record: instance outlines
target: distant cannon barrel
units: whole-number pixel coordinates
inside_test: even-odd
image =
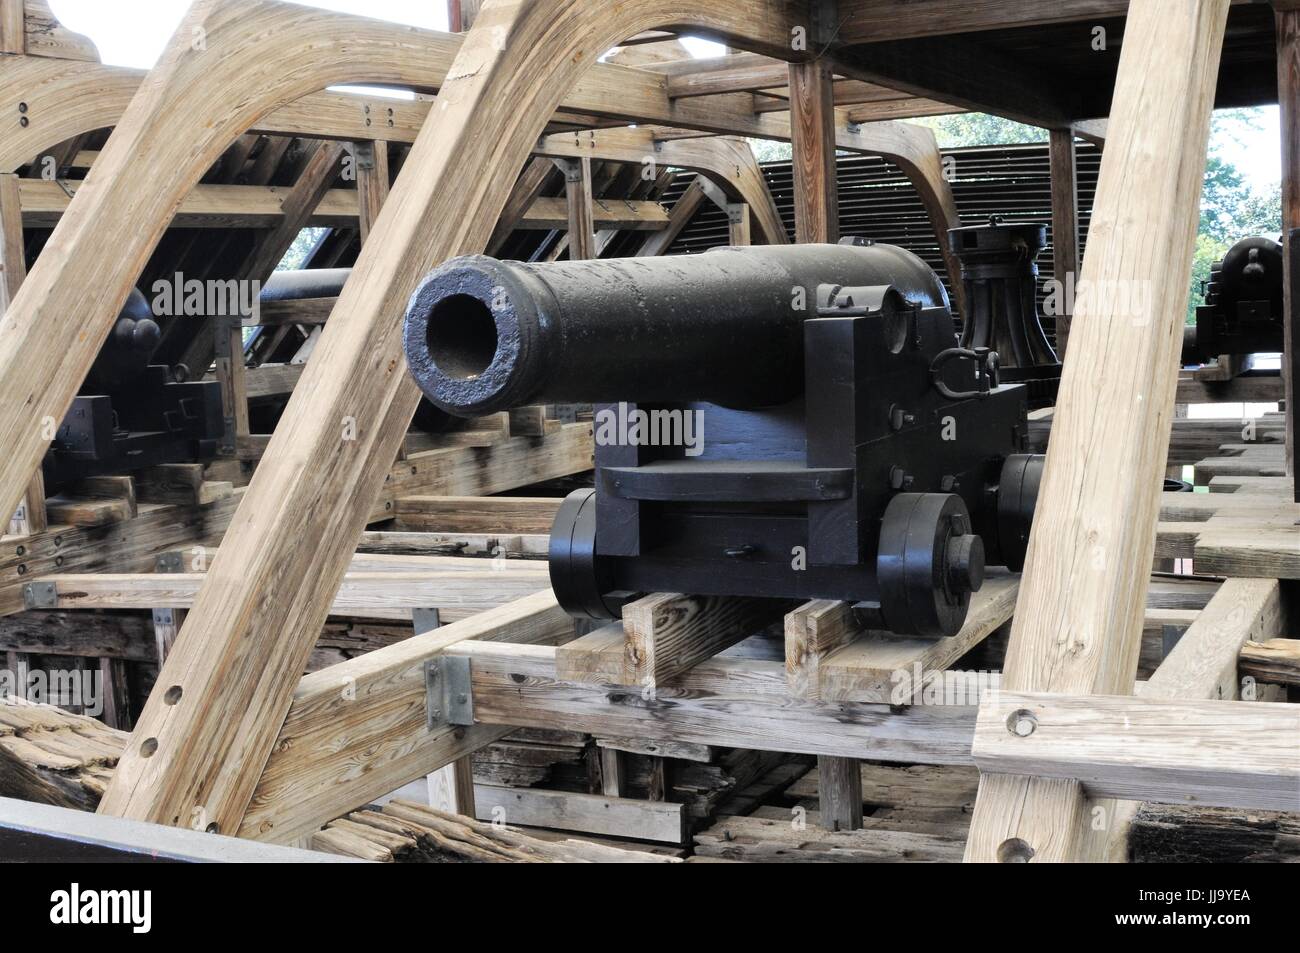
[[[531,264],[505,262],[478,255],[450,260],[430,273],[410,300],[405,323],[405,348],[412,375],[430,401],[450,413],[468,417],[538,403],[661,402],[702,401],[742,408],[773,406],[803,393],[803,321],[815,315],[830,289],[888,286],[921,308],[947,306],[947,295],[934,273],[916,256],[892,245],[848,244],[717,248],[699,255]]]

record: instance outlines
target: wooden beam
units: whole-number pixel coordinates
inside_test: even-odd
[[[17,175],[0,172],[0,315],[2,315],[18,292],[26,277],[25,245],[21,209],[21,183]],[[13,535],[30,535],[43,532],[48,525],[43,474],[38,464],[29,480],[27,487],[8,524],[8,532]],[[15,0],[15,4],[21,12],[22,4]]]
[[[969,764],[974,708],[963,706],[915,706],[895,715],[886,705],[805,702],[791,704],[782,663],[719,657],[701,663],[679,677],[654,700],[643,699],[639,691],[614,692],[606,685],[570,683],[556,678],[556,648],[542,645],[524,646],[468,641],[457,644],[449,654],[470,658],[476,719],[486,724],[559,729],[638,739],[645,742],[686,743],[911,763]]]
[[[791,121],[793,149],[796,242],[835,242],[839,239],[838,197],[835,155],[834,112],[832,97],[832,75],[829,65],[822,60],[804,64],[792,64],[789,68],[791,96]]]
[[[1020,122],[1048,128],[1068,127],[1073,120],[1091,118],[1080,91],[1061,86],[1055,74],[1043,72],[977,40],[948,34],[942,37],[876,42],[852,50],[840,49],[833,53],[837,71],[849,76],[969,110],[1002,116]]]
[[[636,253],[637,257],[647,257],[665,254],[682,231],[687,226],[706,198],[703,182],[698,178],[689,184],[670,210],[668,228],[650,235]]]
[[[1115,295],[1093,296],[1077,303],[1071,361],[1065,367],[1003,680],[1003,690],[1112,695],[1131,691],[1139,652],[1144,605],[1177,379],[1181,330],[1214,87],[1228,5],[1226,0],[1205,0],[1191,9],[1177,0],[1154,0],[1135,6],[1128,20],[1111,118],[1110,141],[1103,163],[1081,283],[1096,287],[1142,289],[1150,306],[1133,314],[1123,312]],[[1082,790],[1077,781],[984,774],[967,848],[967,860],[1066,860],[1081,856],[1087,847]]]
[[[789,65],[789,76],[796,242],[836,243],[839,238],[839,217],[832,71],[827,60],[815,60],[808,63]],[[819,772],[835,785],[823,807],[823,824],[833,830],[855,830],[861,827],[860,779],[855,793],[852,782],[859,777],[859,764],[854,760],[822,755],[819,759]]]
[[[513,826],[520,825],[675,844],[682,844],[686,831],[685,805],[678,803],[661,803],[611,796],[480,784],[475,786],[475,799],[479,819],[500,822]]]
[[[427,268],[454,255],[482,251],[529,151],[567,91],[601,54],[626,36],[682,16],[707,33],[731,33],[743,44],[766,46],[790,23],[791,7],[775,0],[754,0],[685,11],[668,0],[633,5],[536,0],[526,4],[490,3],[465,39],[438,95],[437,120],[422,129],[294,395],[162,673],[158,685],[182,689],[185,704],[168,705],[161,690],[152,695],[100,808],[105,812],[174,824],[199,812],[214,830],[238,829],[291,701],[293,690],[418,402],[419,392],[404,374],[399,316]],[[115,270],[95,284],[104,292],[134,280],[136,258],[156,242],[165,212],[216,157],[193,141],[227,143],[277,104],[370,68],[367,53],[384,63],[404,56],[366,49],[364,30],[304,7],[230,0],[192,9],[146,87],[150,95],[135,100],[108,145],[98,173],[103,186],[61,223],[70,254],[129,215],[145,217],[135,255],[114,248]],[[161,138],[184,144],[178,173],[149,192],[156,205],[147,213],[137,206],[136,177],[151,175],[152,163],[131,165],[136,150],[151,157]],[[47,306],[61,305],[53,261],[29,301],[6,317],[22,326]],[[112,320],[108,308],[92,317],[73,309],[87,339],[87,359]],[[183,116],[186,97],[196,97],[207,139],[152,115]],[[0,389],[14,386],[12,361],[0,349]],[[14,459],[40,456],[40,442],[15,443]],[[206,29],[207,50],[196,53],[190,43],[195,25]],[[8,426],[0,400],[0,438],[22,428]],[[306,66],[287,72],[281,64],[292,57]],[[62,285],[85,286],[63,272]]]
[[[430,806],[438,810],[470,817],[476,817],[476,805],[472,757],[465,756],[430,773],[427,778]]]
[[[529,160],[514,186],[487,246],[488,254],[494,254],[516,229],[527,212],[540,196],[555,169],[553,163],[541,158],[534,158]]]
[[[1172,700],[1234,700],[1242,697],[1238,660],[1243,645],[1250,641],[1276,638],[1284,633],[1286,616],[1283,610],[1279,584],[1276,580],[1254,579],[1228,579],[1220,588],[1140,691],[1142,698]]]
[[[401,572],[349,572],[328,608],[329,615],[409,620],[413,609],[437,608],[446,620],[455,621],[548,588],[547,568],[539,562],[515,562],[510,569],[497,569],[478,559],[464,559],[468,566]],[[41,581],[55,583],[58,595],[57,609],[191,609],[206,577],[204,573],[97,573],[42,576]]]
[[[1275,638],[1259,642],[1250,640],[1243,646],[1239,660],[1239,671],[1243,678],[1247,677],[1268,683],[1300,687],[1300,639],[1290,638]]]
[[[838,13],[841,25],[837,40],[846,45],[883,40],[997,30],[1126,17],[1130,12],[1130,0],[1036,0],[1032,4],[1020,0],[839,0]],[[1235,4],[1254,0],[1233,0]]]
[[[862,774],[860,762],[854,759],[821,756],[818,760],[820,825],[825,829],[833,831],[852,831],[861,829],[863,825],[863,806]]]
[[[26,52],[25,19],[24,0],[0,0],[0,54],[15,54],[20,55]]]
[[[171,223],[172,227],[217,229],[252,228],[275,230],[281,237],[291,231],[287,214],[299,215],[279,187],[246,185],[199,185],[183,200]],[[21,179],[19,186],[25,225],[29,227],[55,227],[69,208],[81,182]],[[667,214],[658,202],[639,200],[610,201],[596,200],[592,213],[600,227],[633,230],[653,230],[667,227]],[[325,192],[304,218],[296,218],[300,226],[357,227],[361,211],[358,190],[336,189]],[[543,197],[536,199],[515,227],[524,229],[543,230],[568,227],[565,199]],[[259,257],[266,259],[272,257],[269,252]]]
[[[479,497],[418,495],[400,497],[396,500],[393,514],[404,531],[456,533],[549,534],[562,499],[556,498],[503,496],[499,497]]]
[[[1025,776],[1070,780],[1095,797],[1287,811],[1300,811],[1300,706],[1257,702],[1157,700],[1127,696],[1077,696],[1003,691],[980,707],[972,753],[984,775]]]
[[[826,655],[817,667],[816,697],[826,701],[849,701],[900,704],[914,704],[930,685],[943,680],[943,673],[968,652],[1011,619],[1019,589],[1019,576],[1002,570],[989,570],[983,589],[973,595],[967,620],[956,635],[938,640],[902,638],[881,632],[863,631],[845,646]],[[831,620],[824,618],[819,622],[825,627]]]
[[[388,144],[385,140],[355,143],[353,148],[357,177],[358,210],[360,237],[363,244],[367,239],[371,228],[389,194],[391,179]]]
[[[759,599],[699,596],[660,593],[641,598],[624,606],[622,615],[625,644],[627,685],[637,685],[652,691],[699,663],[751,635],[780,618],[786,607],[784,602]]]
[[[1051,187],[1053,267],[1053,276],[1060,290],[1059,297],[1062,307],[1055,317],[1057,354],[1063,360],[1067,345],[1073,306],[1073,295],[1066,296],[1066,289],[1073,289],[1078,277],[1079,259],[1077,183],[1076,156],[1073,131],[1069,129],[1052,129],[1049,134],[1049,152]]]
[[[516,643],[553,642],[573,634],[573,624],[549,590],[366,654],[301,678],[238,835],[281,843],[291,842],[355,807],[394,790],[499,739],[513,729],[483,725],[466,728],[447,725],[430,731],[427,719],[426,664],[463,639],[507,640]]]
[[[597,257],[593,204],[591,169],[591,158],[584,158],[556,160],[564,173],[566,185],[567,221],[570,260],[585,260]]]

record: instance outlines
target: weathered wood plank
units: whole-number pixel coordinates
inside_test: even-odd
[[[1064,779],[1078,782],[1094,797],[1134,798],[1162,802],[1293,811],[1300,810],[1300,706],[1259,702],[1189,701],[1097,695],[1080,697],[1041,693],[1004,692],[981,705],[972,752],[986,779],[989,774]]]

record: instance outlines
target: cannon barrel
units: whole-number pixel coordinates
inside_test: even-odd
[[[832,289],[889,286],[920,307],[948,306],[946,292],[932,271],[916,256],[892,245],[848,244],[717,248],[698,255],[531,264],[505,262],[479,255],[450,260],[428,274],[412,298],[405,318],[404,343],[411,374],[432,403],[451,413],[468,417],[535,403],[664,402],[703,401],[743,408],[773,406],[803,393],[803,321],[814,316]]]

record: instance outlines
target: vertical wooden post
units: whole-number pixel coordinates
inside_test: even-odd
[[[575,159],[556,159],[556,163],[565,174],[569,229],[569,257],[571,261],[594,259],[598,257],[594,224],[594,204],[591,175],[591,160],[587,158]]]
[[[1076,152],[1073,131],[1069,129],[1054,129],[1050,131],[1049,148],[1051,187],[1053,261],[1054,278],[1061,290],[1058,299],[1061,303],[1061,310],[1055,317],[1057,355],[1063,361],[1068,340],[1074,299],[1073,290],[1078,277],[1079,259]]]
[[[1070,361],[1065,365],[1002,683],[1008,691],[1130,695],[1134,686],[1159,505],[1161,475],[1165,469],[1179,367],[1179,354],[1214,91],[1229,0],[1148,0],[1130,7],[1114,96],[1108,148],[1103,162],[1081,283],[1107,292],[1079,296]],[[1078,780],[983,774],[965,854],[970,861],[1067,861],[1095,856],[1117,818],[1113,801],[1089,805]]]
[[[472,760],[471,756],[465,756],[450,763],[427,776],[430,804],[435,809],[472,818],[476,816]]]
[[[247,395],[245,355],[243,345],[243,325],[240,317],[220,315],[207,318],[214,323],[215,349],[215,376],[221,387],[222,408],[224,424],[222,452],[229,456],[237,452],[241,437],[246,437],[251,433]]]
[[[102,720],[109,727],[125,731],[131,730],[133,724],[130,711],[129,688],[129,676],[126,662],[121,659],[101,657],[97,661],[103,695],[103,705]]]
[[[863,799],[860,763],[854,759],[831,757],[818,757],[819,788],[819,806],[822,827],[831,830],[857,830],[863,826]]]
[[[389,193],[391,181],[388,143],[384,141],[354,143],[357,177],[357,186],[359,206],[359,225],[361,241],[365,242],[383,204]]]
[[[729,203],[726,208],[729,224],[729,241],[732,246],[747,246],[752,244],[752,240],[750,216],[750,206],[746,203]]]
[[[821,60],[807,63],[792,64],[789,68],[796,225],[796,242],[838,242],[839,232],[833,90],[833,77],[829,66]]]
[[[1282,218],[1285,247],[1284,258],[1284,342],[1286,350],[1282,363],[1285,391],[1287,423],[1286,434],[1286,457],[1288,472],[1295,476],[1294,499],[1300,503],[1300,475],[1295,464],[1297,435],[1296,378],[1300,370],[1300,331],[1294,318],[1293,279],[1291,272],[1291,230],[1300,228],[1300,10],[1288,9],[1276,13],[1277,67],[1282,157]]]
[[[26,277],[26,269],[19,180],[17,174],[0,174],[0,316],[6,310]],[[44,486],[42,472],[38,467],[20,504],[12,516],[8,532],[13,535],[30,535],[44,531],[47,527]],[[34,421],[32,426],[40,426],[40,421]],[[20,24],[22,5],[19,1]]]
[[[821,60],[789,66],[796,231],[796,243],[833,242],[838,241],[838,199],[832,74],[828,65]],[[823,756],[818,759],[820,783],[820,811],[822,827],[832,830],[853,830],[862,827],[861,775],[858,760]]]
[[[22,54],[26,52],[25,35],[25,8],[24,0],[0,0],[0,54]]]
[[[601,777],[602,793],[607,797],[619,797],[623,796],[626,768],[625,764],[626,760],[624,752],[618,749],[602,746],[599,750],[601,769]]]

